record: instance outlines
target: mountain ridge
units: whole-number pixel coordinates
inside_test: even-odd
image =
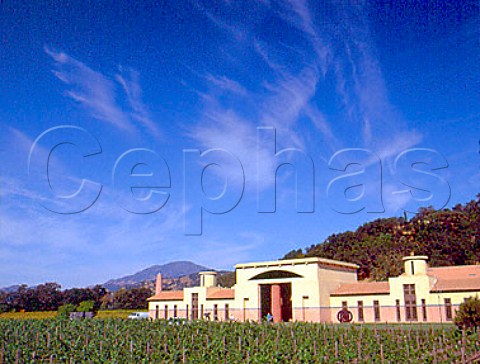
[[[111,279],[101,285],[111,291],[115,291],[121,288],[129,288],[141,286],[156,279],[157,274],[161,273],[165,281],[173,280],[174,281],[178,280],[183,277],[195,275],[204,270],[212,270],[209,268],[190,261],[175,261],[160,265],[153,265],[132,274],[117,278]]]

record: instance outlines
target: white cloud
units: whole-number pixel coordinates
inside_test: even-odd
[[[393,183],[385,183],[383,186],[383,192],[382,190],[383,197],[383,201],[386,212],[390,215],[395,213],[402,212],[409,202],[410,203],[412,199],[410,195],[405,193],[397,193],[401,188]]]
[[[255,51],[259,54],[262,59],[272,70],[277,72],[281,72],[285,70],[285,67],[282,66],[275,60],[273,58],[269,53],[267,49],[268,47],[266,44],[257,39],[255,39],[253,44],[254,46]]]
[[[241,28],[240,24],[230,24],[206,10],[206,15],[209,20],[218,27],[234,37],[237,42],[241,42],[246,40],[248,35],[246,31]]]
[[[157,136],[160,134],[159,129],[155,122],[152,120],[148,110],[142,100],[142,90],[139,81],[139,75],[137,71],[130,69],[128,71],[124,71],[122,67],[120,67],[120,74],[116,75],[116,79],[123,88],[127,98],[127,101],[132,108],[131,117],[145,126],[153,135]]]
[[[233,110],[223,108],[216,103],[209,103],[204,110],[202,120],[195,126],[190,129],[189,136],[198,143],[203,150],[214,148],[221,148],[235,155],[241,162],[245,172],[245,176],[247,185],[256,185],[257,181],[262,187],[263,178],[256,179],[257,155],[257,132],[255,125],[244,119]],[[259,146],[258,151],[258,158],[261,158],[268,165],[273,165],[274,151],[267,150]],[[225,161],[224,169],[220,172],[229,176],[233,176],[237,175],[234,170],[229,172],[228,167],[237,169],[237,165],[230,165]],[[244,182],[242,180],[230,180],[237,185]],[[263,173],[275,173],[273,171],[263,171]]]
[[[93,70],[81,62],[62,52],[57,52],[45,46],[45,52],[53,58],[56,62],[58,69],[54,71],[55,76],[65,83],[69,88],[66,92],[67,95],[84,106],[91,115],[95,118],[109,123],[121,129],[128,130],[132,129],[129,120],[117,103],[116,96],[115,84],[100,73]]]
[[[153,263],[166,259],[161,253],[171,246],[171,241],[176,241],[183,236],[183,220],[184,208],[182,204],[172,201],[163,209],[152,215],[135,215],[124,210],[117,202],[118,195],[109,190],[104,193],[94,206],[80,214],[62,215],[47,211],[40,206],[41,198],[36,191],[28,189],[20,180],[11,180],[7,183],[1,179],[2,197],[2,208],[0,212],[0,235],[2,259],[10,256],[17,257],[13,265],[6,261],[1,265],[0,272],[4,282],[18,283],[26,280],[27,275],[29,284],[34,284],[51,279],[51,271],[55,272],[54,280],[67,285],[85,285],[100,282],[119,272],[145,265],[145,260],[152,258]],[[74,264],[76,268],[86,266],[85,276],[79,277],[69,271],[68,264]],[[13,274],[14,270],[31,266],[40,255],[41,260],[34,271],[27,269],[20,275]]]
[[[260,120],[263,125],[268,126],[274,126],[281,131],[290,131],[298,121],[299,117],[303,114],[316,92],[316,87],[319,80],[319,76],[315,68],[311,67],[307,67],[296,76],[288,74],[278,78],[273,84],[266,84],[266,89],[270,92],[262,104],[262,111],[260,115]]]
[[[422,140],[422,136],[416,131],[408,128],[407,122],[389,99],[388,90],[380,64],[376,55],[377,51],[371,37],[364,10],[361,6],[341,8],[340,14],[342,18],[342,24],[347,30],[342,36],[341,41],[345,47],[339,47],[334,57],[332,66],[337,80],[336,90],[343,100],[351,125],[359,129],[364,147],[376,152],[382,159],[387,159],[410,147],[414,146]]]
[[[290,17],[290,22],[294,24],[298,28],[307,34],[315,38],[317,35],[312,18],[312,17],[308,8],[307,0],[287,0],[286,2],[290,7],[293,11],[296,16]]]
[[[248,92],[241,84],[225,76],[216,76],[209,74],[206,76],[206,80],[216,87],[225,92],[232,93],[239,96],[247,96]]]
[[[56,63],[56,69],[51,72],[67,86],[66,95],[84,107],[87,112],[95,119],[108,123],[124,131],[131,132],[136,129],[137,122],[155,136],[159,136],[159,128],[152,119],[146,106],[142,100],[142,91],[139,81],[139,73],[131,69],[124,71],[122,67],[118,68],[121,72],[113,77],[116,82],[99,72],[94,70],[83,63],[63,52],[58,52],[45,46],[45,51]],[[120,103],[123,96],[127,105]],[[123,93],[119,92],[119,85]]]

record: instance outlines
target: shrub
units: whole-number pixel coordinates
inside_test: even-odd
[[[75,311],[76,308],[75,305],[68,303],[59,307],[57,313],[57,317],[62,318],[69,318],[70,313]]]
[[[77,308],[77,312],[93,312],[94,306],[95,306],[95,302],[92,300],[86,300],[88,301],[83,301],[79,304]]]
[[[477,295],[476,297],[470,297],[464,302],[460,306],[456,314],[454,322],[460,328],[467,328],[467,329],[479,327],[480,325],[480,300]]]

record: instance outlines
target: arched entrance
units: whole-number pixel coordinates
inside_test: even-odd
[[[292,318],[292,286],[291,282],[282,282],[280,283],[263,283],[259,284],[260,305],[260,311],[261,319],[263,319],[269,314],[273,315],[273,322],[290,321]],[[267,280],[272,279],[303,278],[302,276],[295,273],[283,270],[266,271],[253,277],[249,280]]]

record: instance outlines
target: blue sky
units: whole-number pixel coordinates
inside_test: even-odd
[[[480,46],[479,5],[474,2],[438,1],[401,3],[362,1],[220,1],[152,1],[144,4],[87,2],[53,3],[4,1],[0,6],[1,41],[0,64],[0,157],[0,286],[56,281],[67,287],[94,284],[156,264],[187,259],[216,269],[231,269],[235,263],[278,258],[290,250],[322,242],[328,235],[350,229],[379,217],[401,216],[422,206],[447,207],[473,199],[480,186]]]

